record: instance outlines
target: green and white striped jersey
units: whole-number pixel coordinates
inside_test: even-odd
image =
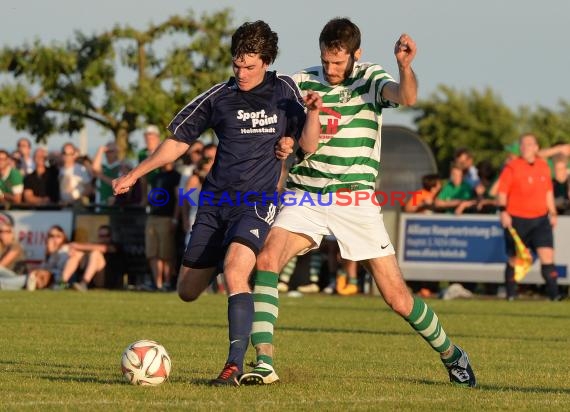
[[[382,109],[389,107],[398,107],[395,103],[383,100],[381,96],[381,89],[389,82],[395,81],[380,65],[368,63],[356,63],[351,76],[341,84],[332,86],[325,80],[321,66],[310,68],[294,75],[293,78],[303,93],[309,90],[319,92],[323,100],[323,107],[320,113],[321,132],[319,146],[315,153],[308,155],[290,170],[287,185],[287,189],[297,189],[313,193],[331,193],[340,189],[357,190],[374,190],[380,162]]]

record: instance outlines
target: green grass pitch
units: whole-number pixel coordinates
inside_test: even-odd
[[[213,388],[206,383],[221,371],[227,351],[226,298],[222,295],[204,295],[195,303],[184,303],[174,294],[97,291],[86,293],[40,291],[32,293],[0,291],[0,410],[111,410],[116,411],[171,410],[245,410],[268,411],[321,410],[542,410],[568,410],[570,403],[569,353],[570,345],[570,302],[477,300],[451,301],[428,300],[450,337],[468,351],[478,379],[478,389],[452,387],[436,353],[377,297],[306,296],[302,298],[282,297],[276,340],[276,368],[282,383],[265,387]],[[157,340],[165,346],[171,356],[173,367],[169,381],[157,387],[139,387],[126,384],[120,372],[120,357],[124,348],[133,341],[144,338]],[[250,348],[246,361],[254,361],[254,350]]]

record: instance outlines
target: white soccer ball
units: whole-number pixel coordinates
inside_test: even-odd
[[[153,386],[158,385],[167,380],[171,370],[171,360],[167,352],[163,346],[157,342],[150,340],[139,340],[128,346],[123,352],[121,362],[122,372],[127,381],[134,385],[142,385]]]

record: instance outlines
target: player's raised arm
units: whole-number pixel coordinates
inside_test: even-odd
[[[399,83],[389,83],[383,88],[382,93],[384,99],[395,102],[402,105],[409,106],[415,104],[417,97],[417,82],[415,74],[411,66],[417,51],[416,43],[410,36],[404,33],[400,36],[395,45],[394,51],[399,69]]]

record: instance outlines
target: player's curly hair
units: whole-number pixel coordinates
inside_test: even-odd
[[[247,22],[241,25],[235,32],[232,37],[231,46],[231,53],[233,58],[236,59],[248,54],[259,54],[262,61],[268,65],[274,62],[278,52],[278,36],[276,32],[272,31],[269,25],[263,21],[259,20],[254,22]]]
[[[322,30],[319,37],[319,46],[324,44],[324,48],[328,50],[338,50],[342,49],[346,50],[348,54],[352,55],[360,48],[361,38],[361,34],[357,25],[352,22],[347,18],[334,18],[325,25]]]

